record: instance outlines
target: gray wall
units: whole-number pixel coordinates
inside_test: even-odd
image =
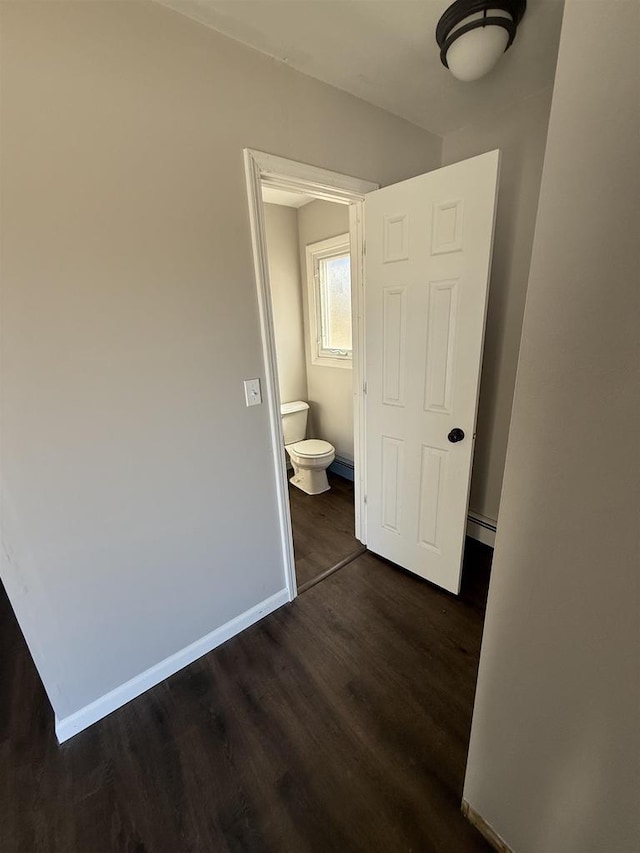
[[[640,626],[639,614],[640,401],[640,281],[639,66],[640,8],[636,2],[590,3],[567,0],[534,243],[500,519],[489,598],[464,796],[517,853],[629,853],[640,850]]]
[[[438,167],[442,142],[408,123],[265,57],[154,3],[0,3],[2,80],[2,496],[3,578],[58,717],[66,716],[279,591],[284,584],[266,406],[245,409],[242,378],[264,376],[242,157],[242,147],[252,147],[386,184]]]
[[[268,247],[269,276],[280,395],[281,402],[307,400],[307,376],[306,371],[303,314],[298,245],[298,221],[296,209],[280,205],[264,204],[265,228]]]
[[[298,225],[301,275],[304,309],[305,345],[308,390],[311,416],[308,436],[327,440],[335,447],[337,456],[352,462],[354,457],[353,414],[354,403],[353,392],[353,373],[351,369],[312,364],[311,352],[306,259],[306,246],[310,244],[349,232],[349,207],[344,205],[318,200],[301,207],[298,211]]]
[[[551,90],[545,90],[485,120],[449,134],[443,139],[443,164],[447,165],[497,148],[501,149],[501,170],[482,374],[470,501],[470,509],[496,521],[498,515],[525,300],[551,101]]]

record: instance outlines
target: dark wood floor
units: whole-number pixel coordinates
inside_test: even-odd
[[[56,745],[51,711],[4,593],[0,597],[0,850],[4,853],[162,853],[248,851],[283,853],[367,852],[460,853],[490,849],[459,812],[480,644],[490,551],[469,542],[462,596],[458,599],[366,553],[269,617],[60,747]]]
[[[289,483],[289,490],[297,582],[299,589],[363,547],[354,535],[355,521],[353,482],[329,472],[328,477],[331,489],[319,495],[310,496]]]

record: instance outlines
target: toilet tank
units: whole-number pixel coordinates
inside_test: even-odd
[[[309,404],[303,401],[295,401],[281,404],[282,423],[284,438],[284,444],[288,445],[305,439]]]

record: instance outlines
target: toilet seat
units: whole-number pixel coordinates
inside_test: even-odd
[[[300,441],[288,446],[288,449],[303,458],[316,458],[335,452],[334,446],[324,440],[310,439],[306,440]]]

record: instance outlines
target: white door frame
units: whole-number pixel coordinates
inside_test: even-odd
[[[297,594],[286,463],[281,420],[278,375],[262,193],[262,186],[301,192],[319,199],[350,205],[350,223],[352,286],[354,425],[355,536],[366,545],[366,535],[363,504],[366,493],[364,479],[365,422],[364,417],[364,390],[366,378],[364,371],[364,195],[379,188],[378,184],[250,149],[244,149],[244,158],[261,334],[265,367],[266,401],[268,407],[285,577],[290,602]]]

